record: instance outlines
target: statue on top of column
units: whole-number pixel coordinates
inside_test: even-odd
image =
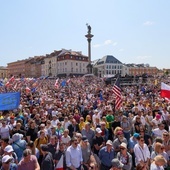
[[[91,26],[87,23],[86,25],[88,30],[88,34],[91,34]]]

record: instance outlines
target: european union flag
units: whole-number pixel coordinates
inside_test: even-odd
[[[20,92],[11,92],[9,93],[4,93],[0,94],[0,110],[12,110],[18,108],[18,107],[20,103]]]
[[[64,79],[61,83],[61,86],[64,87],[66,86],[66,81]]]

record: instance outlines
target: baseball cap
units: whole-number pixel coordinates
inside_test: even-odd
[[[2,161],[2,163],[6,163],[8,161],[12,159],[13,158],[8,155],[4,155],[6,156],[3,156]]]
[[[106,142],[106,146],[107,144],[112,146],[113,144],[111,140],[109,140]]]
[[[135,133],[134,132],[133,137],[138,138],[139,137],[139,133]]]
[[[116,158],[115,158],[110,162],[112,163],[112,167],[121,168],[123,167],[123,164]]]
[[[9,145],[5,147],[4,150],[4,151],[10,153],[8,152],[13,152],[14,151],[12,146],[10,145]]]
[[[102,130],[100,128],[96,128],[96,132],[98,133],[102,133]]]
[[[157,119],[160,119],[161,117],[158,113],[156,116]]]

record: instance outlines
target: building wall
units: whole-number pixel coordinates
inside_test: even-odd
[[[122,76],[123,71],[122,73],[122,66],[123,68],[122,64],[108,63],[104,63],[99,65],[93,66],[96,67],[98,70],[98,75],[101,77],[113,76],[117,74],[118,73],[120,73]]]
[[[57,59],[57,73],[60,74],[67,74],[65,75],[74,74],[85,74],[87,73],[88,57],[81,55],[83,56],[77,55],[68,54],[60,56]]]
[[[7,67],[0,67],[0,78],[7,78],[8,76],[8,71]]]
[[[25,76],[26,75],[25,62],[28,60],[18,60],[18,61],[10,63],[7,64],[8,72],[8,76],[13,75],[16,77]]]
[[[134,76],[137,75],[141,75],[145,73],[149,75],[156,75],[158,73],[158,69],[155,67],[129,67],[129,74]]]

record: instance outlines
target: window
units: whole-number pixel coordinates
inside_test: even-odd
[[[76,63],[76,66],[78,66],[78,63]]]
[[[111,65],[109,65],[109,69],[111,69]]]
[[[65,65],[67,65],[67,62],[65,62]]]

